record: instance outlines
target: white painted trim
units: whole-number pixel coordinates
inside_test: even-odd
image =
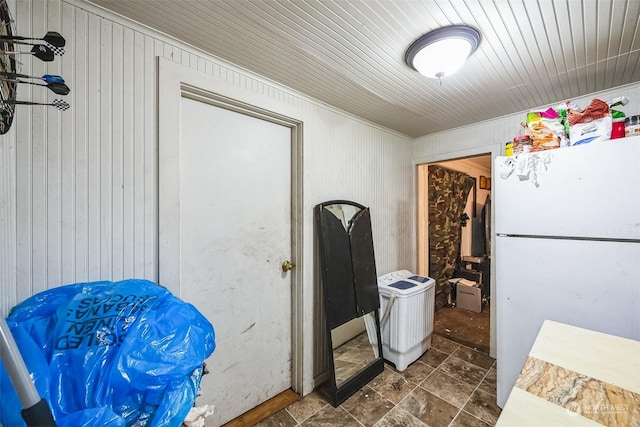
[[[185,97],[199,100],[286,126],[291,129],[292,202],[291,209],[292,260],[296,266],[291,277],[291,344],[291,388],[302,396],[304,385],[303,359],[304,355],[303,292],[303,181],[302,164],[303,140],[302,121],[246,103],[239,99],[228,97],[220,92],[229,88],[220,87],[212,76],[175,63],[158,57],[158,189],[159,193],[158,202],[159,209],[158,222],[158,282],[180,296],[180,243],[179,227],[180,221],[180,170],[172,166],[179,164],[179,146],[180,130],[176,123],[180,122],[180,98]]]
[[[493,144],[477,147],[476,147],[450,152],[431,154],[414,159],[414,164],[417,166],[421,164],[428,164],[453,160],[462,160],[463,158],[477,156],[490,153],[492,156],[492,161],[496,156],[503,155],[503,146],[499,144]]]

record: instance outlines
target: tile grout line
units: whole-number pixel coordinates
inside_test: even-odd
[[[297,423],[297,425],[300,425],[307,420],[322,410],[329,405],[331,404],[327,402],[316,411],[312,413],[312,414],[301,420],[299,420],[289,411],[288,407],[284,408],[289,414]]]
[[[487,424],[484,420],[464,410],[464,408],[470,400],[473,395],[479,388],[482,383],[487,376],[491,368],[496,365],[497,361],[495,361],[490,368],[486,370],[486,372],[467,399],[463,404],[456,415],[449,424],[449,427],[453,423],[461,412],[465,412],[475,418]],[[440,338],[446,339],[455,344],[459,346],[449,354],[434,370],[434,373],[436,369],[437,369],[451,357],[458,357],[452,354],[460,348],[460,347],[464,347],[476,352],[478,351],[466,346],[462,345],[443,337]],[[450,377],[446,372],[440,371],[441,373]],[[479,366],[482,370],[482,367],[474,364],[474,366]],[[436,348],[439,351],[443,351]],[[462,361],[463,359],[458,358]]]
[[[420,385],[416,385],[407,395],[396,404],[395,403],[394,408],[398,408],[402,410],[407,413],[407,414],[413,418],[414,418],[419,422],[426,425],[428,427],[428,424],[425,423],[421,420],[416,417],[408,411],[404,409],[404,408],[400,406],[403,401],[409,397],[419,386]]]
[[[338,406],[338,408],[340,408],[344,411],[356,421],[360,426],[365,427],[366,427],[359,419],[345,408],[341,405]]]
[[[374,423],[374,425],[378,423],[382,420],[391,412],[397,408],[406,412],[400,405],[404,401],[418,388],[426,381],[437,371],[441,374],[460,381],[438,368],[452,357],[454,357],[464,362],[467,361],[454,355],[455,352],[462,348],[482,354],[486,354],[477,350],[444,337],[440,337],[455,346],[452,351],[447,352],[442,349],[432,345],[430,348],[447,355],[435,368],[427,363],[420,360],[415,360],[433,370],[423,379],[419,382],[415,382],[408,379],[401,373],[394,369],[388,368],[392,372],[400,376],[407,382],[415,386],[397,404],[385,397],[383,393],[370,386],[370,389],[383,399],[393,404],[393,407]],[[494,360],[493,364],[488,368],[480,381],[474,388],[470,395],[464,402],[458,410],[449,425],[450,427],[462,411],[484,423],[489,424],[482,419],[464,410],[464,408],[469,402],[473,394],[479,390],[480,386],[487,376],[490,370],[498,363]],[[307,417],[299,421],[286,407],[286,412],[291,416],[296,423],[296,427],[301,427],[303,423],[330,405],[327,401],[324,405]],[[360,426],[365,427],[365,424],[356,417],[342,405],[337,406],[343,410],[357,422]],[[411,414],[407,412],[409,416],[424,424],[423,422]],[[481,369],[485,368],[468,361],[473,365]],[[443,399],[444,401],[456,407],[453,403]]]
[[[444,363],[450,358],[456,356],[453,356],[453,353],[459,349],[461,345],[457,345],[459,346],[449,354],[434,370],[434,372]],[[448,426],[452,426],[450,425],[456,420],[458,416],[463,410],[463,409],[467,402],[470,397],[469,397],[459,409],[455,416],[454,417],[451,421]],[[437,371],[444,375],[446,375],[450,377],[447,373],[442,371]],[[454,341],[449,340],[452,342]]]
[[[415,383],[407,379],[407,378],[394,368],[392,369],[390,364],[388,368],[385,364],[385,369],[389,369],[389,372],[393,373],[401,377],[405,381],[410,384],[414,384],[414,388],[403,398],[397,403],[394,402],[386,397],[383,393],[372,386],[367,384],[369,388],[383,399],[391,403],[394,406],[388,411],[379,419],[373,424],[375,425],[382,419],[386,416],[394,409],[400,406],[401,402],[418,387]],[[364,424],[354,415],[341,405],[340,406],[359,423],[364,426]]]
[[[397,404],[389,400],[390,402],[394,404],[393,408],[385,414],[385,416],[394,409],[398,408],[400,410],[407,413],[411,417],[428,427],[428,425],[421,420],[416,417],[401,406],[401,403],[407,399],[416,389],[420,387],[420,384],[426,380],[436,369],[429,365],[416,359],[415,363],[416,362],[420,362],[433,369],[420,383],[415,383],[409,380],[400,373],[398,372],[392,371],[399,375],[407,382],[414,385],[414,386]],[[387,399],[382,394],[381,394],[383,398]],[[377,424],[380,420],[375,423]],[[381,419],[385,418],[383,416]]]
[[[377,390],[367,384],[365,386],[369,387],[369,389],[378,395],[383,399],[393,403],[384,397],[384,395]],[[361,422],[358,418],[345,408],[344,408],[342,404],[340,406],[359,423],[364,427],[366,427],[363,422]],[[383,415],[380,419],[384,418],[390,411],[389,411]],[[397,406],[394,403],[394,407]],[[376,423],[379,421],[377,419]]]
[[[438,369],[441,365],[447,361],[450,357],[456,357],[452,354],[459,349],[461,345],[454,342],[455,341],[447,340],[459,346],[454,349],[454,350],[447,354],[447,353],[433,346],[431,347],[447,355],[447,357],[440,362],[437,367],[434,367],[433,371],[423,381],[424,383],[434,372],[438,371],[438,372],[451,378],[453,378],[446,373]],[[453,422],[455,421],[458,416],[463,410],[464,405],[466,405],[467,401],[465,401],[461,408],[458,408],[458,411],[451,421],[448,425],[450,427]],[[457,405],[453,405],[451,402],[445,401],[445,400],[441,398],[445,402],[449,403],[455,407]],[[435,394],[433,394],[437,397],[440,397]],[[441,337],[442,338],[446,339],[447,338]]]
[[[473,395],[479,388],[482,383],[486,378],[488,374],[491,369],[496,363],[495,360],[492,365],[487,371],[483,377],[473,391],[469,397],[462,406],[461,411],[464,411],[464,407],[466,406],[466,405],[470,400]],[[466,411],[465,412],[468,414],[472,416],[489,425],[489,424],[479,417]]]

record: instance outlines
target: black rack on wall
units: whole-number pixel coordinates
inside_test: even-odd
[[[7,133],[11,127],[15,113],[15,105],[36,105],[55,106],[58,110],[65,111],[70,107],[68,103],[57,98],[48,103],[17,100],[17,93],[18,85],[23,84],[45,87],[57,95],[66,95],[71,91],[61,76],[46,74],[40,77],[23,74],[17,72],[20,61],[16,58],[22,55],[30,55],[39,60],[46,62],[52,62],[56,56],[62,56],[64,52],[65,40],[63,36],[56,32],[50,31],[40,38],[15,35],[10,11],[6,0],[0,0],[0,135]]]
[[[0,73],[16,72],[16,62],[15,55],[6,53],[14,50],[13,40],[11,38],[13,34],[11,17],[6,0],[0,1],[0,37],[7,37],[0,40],[0,48],[3,52],[0,56]],[[8,132],[13,121],[13,108],[9,105],[4,104],[4,100],[15,100],[16,94],[16,83],[9,80],[2,80],[0,83],[0,99],[3,103],[0,110],[0,134],[4,134]]]

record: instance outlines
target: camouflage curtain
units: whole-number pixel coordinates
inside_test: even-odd
[[[429,274],[436,282],[436,308],[444,306],[447,302],[450,291],[450,286],[448,282],[453,273],[460,246],[461,236],[461,219],[467,200],[470,191],[476,181],[467,174],[435,165],[428,168],[428,183],[429,205],[428,209],[429,223]]]

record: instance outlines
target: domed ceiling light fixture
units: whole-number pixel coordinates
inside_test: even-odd
[[[436,29],[418,38],[407,50],[405,56],[405,61],[411,68],[428,77],[440,79],[440,85],[443,78],[455,72],[463,65],[467,58],[473,54],[480,44],[481,36],[478,30],[466,25],[453,25]]]

